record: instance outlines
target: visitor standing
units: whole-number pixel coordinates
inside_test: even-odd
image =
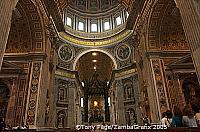
[[[172,127],[183,127],[182,120],[182,113],[180,109],[181,108],[175,107],[174,108],[174,116],[172,118]]]
[[[194,115],[194,112],[193,112],[191,107],[189,106],[185,106],[183,113],[182,122],[184,127],[197,127],[197,123]]]

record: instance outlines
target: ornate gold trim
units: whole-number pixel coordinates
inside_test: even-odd
[[[131,35],[134,32],[131,30],[126,30],[121,33],[108,39],[102,39],[98,40],[94,39],[92,40],[88,40],[77,38],[74,37],[69,35],[69,34],[63,32],[59,32],[59,36],[65,40],[74,44],[86,46],[102,46],[116,43],[123,40]]]
[[[137,73],[137,69],[135,68],[131,69],[128,70],[124,71],[123,71],[119,73],[117,73],[115,74],[115,78],[119,78],[125,76],[135,73]]]
[[[55,73],[56,75],[68,78],[72,78],[73,80],[75,78],[75,74],[74,74],[67,72],[63,72],[56,70]]]

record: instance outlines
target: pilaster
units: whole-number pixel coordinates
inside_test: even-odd
[[[186,37],[189,44],[193,60],[195,67],[199,82],[200,82],[200,53],[199,55],[200,49],[200,16],[199,7],[200,3],[196,0],[175,0],[176,4],[180,11],[182,18],[183,27],[185,32]]]
[[[2,65],[3,60],[3,56],[5,51],[6,46],[9,33],[11,25],[12,13],[12,12],[14,9],[18,1],[19,0],[1,0],[0,3],[0,17],[1,15],[0,24],[0,31],[1,29],[0,38],[0,70]]]
[[[153,58],[151,59],[150,60],[151,64],[151,68],[153,76],[153,80],[154,86],[156,97],[155,97],[157,101],[158,112],[159,114],[160,119],[161,119],[162,113],[166,111],[168,108],[169,110],[169,105],[167,95],[166,89],[165,82],[164,74],[161,59],[157,58]]]
[[[69,91],[69,99],[68,114],[68,124],[67,124],[69,128],[74,128],[75,126],[75,117],[76,119],[75,114],[76,116],[75,107],[75,91],[76,93],[75,89],[76,90],[75,86],[75,82],[73,81],[70,82]]]
[[[125,115],[125,110],[123,100],[124,102],[124,96],[123,98],[124,93],[124,89],[123,89],[121,80],[118,80],[117,83],[117,97],[118,99],[117,104],[118,102],[117,107],[117,124],[121,125],[125,125],[126,124]]]
[[[40,86],[41,76],[42,66],[42,62],[40,61],[34,61],[36,62],[32,62],[31,72],[29,85],[28,92],[27,104],[26,109],[25,118],[25,122],[28,126],[29,124],[29,128],[36,129],[37,125],[37,117],[38,103],[40,92]]]
[[[151,68],[151,63],[149,59],[150,58],[146,58],[145,56],[144,67],[143,75],[144,73],[144,79],[145,77],[147,81],[143,83],[145,83],[145,88],[146,86],[148,97],[147,95],[148,99],[144,102],[149,104],[146,105],[149,105],[150,109],[151,122],[154,123],[158,123],[159,121],[159,114],[158,110],[159,112],[158,108],[159,110],[157,103],[156,93],[155,88],[153,77],[152,71]]]

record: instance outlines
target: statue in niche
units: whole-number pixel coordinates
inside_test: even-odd
[[[63,101],[64,99],[64,89],[59,89],[59,101]]]
[[[133,108],[129,108],[126,112],[126,121],[128,125],[133,125],[137,124],[137,117]]]
[[[130,99],[131,97],[131,89],[132,88],[128,87],[126,89],[126,99]]]
[[[124,94],[125,98],[126,99],[130,99],[134,98],[134,94],[133,87],[131,80],[126,80],[125,85],[124,83],[124,87],[125,93],[124,91],[125,95]]]
[[[64,128],[65,118],[65,112],[64,111],[60,111],[58,112],[57,121],[57,127],[60,128]]]

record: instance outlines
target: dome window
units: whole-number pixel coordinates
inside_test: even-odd
[[[122,24],[122,21],[120,16],[119,15],[116,19],[116,24],[117,26]]]
[[[97,32],[97,24],[91,24],[91,31],[93,32]]]
[[[79,22],[78,25],[78,30],[84,31],[84,23],[83,22]]]
[[[104,23],[104,30],[109,30],[110,28],[110,23],[108,21]]]
[[[73,27],[72,26],[72,19],[69,17],[67,17],[67,21],[66,22],[67,26]]]

